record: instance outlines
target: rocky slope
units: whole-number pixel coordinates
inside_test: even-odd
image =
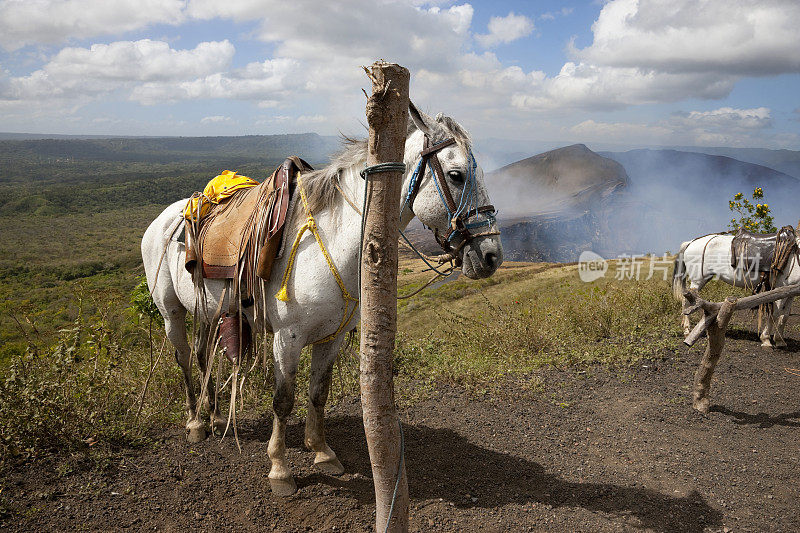
[[[582,250],[592,249],[602,253],[631,247],[633,238],[621,231],[620,218],[611,214],[622,215],[632,207],[624,193],[629,183],[628,175],[622,165],[608,158],[600,156],[580,143],[546,152],[503,167],[486,175],[486,180],[494,201],[501,207],[500,216],[505,254],[508,259],[534,261],[575,261]]]
[[[778,226],[796,223],[799,215],[797,200],[800,196],[800,180],[770,168],[722,156],[667,150],[633,150],[628,152],[597,154],[583,145],[573,145],[543,153],[517,162],[487,174],[486,179],[493,200],[498,207],[505,253],[508,259],[546,261],[575,261],[583,250],[592,250],[609,258],[622,254],[659,253],[677,250],[681,242],[695,236],[726,229],[731,216],[727,201],[737,192],[750,193],[754,187],[762,187]]]

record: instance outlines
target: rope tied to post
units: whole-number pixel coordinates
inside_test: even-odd
[[[360,173],[361,178],[366,180],[368,175],[373,173],[394,172],[405,172],[406,168],[405,163],[401,162],[384,162],[364,168]]]
[[[405,172],[406,168],[405,163],[399,162],[385,162],[366,167],[359,173],[364,182],[364,190],[362,208],[360,213],[362,218],[361,222],[359,246],[358,275],[358,289],[360,294],[361,288],[361,267],[363,258],[364,236],[365,232],[368,194],[369,176],[370,174],[390,172]]]
[[[389,532],[389,527],[393,514],[401,479],[401,476],[404,463],[404,435],[402,425],[398,417],[398,423],[400,438],[400,458],[397,471],[395,484],[390,507],[384,532],[385,533]]]

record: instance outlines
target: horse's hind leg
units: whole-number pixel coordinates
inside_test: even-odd
[[[186,427],[188,442],[200,442],[207,437],[205,426],[198,416],[196,398],[191,375],[191,350],[187,341],[185,326],[186,310],[181,308],[172,308],[165,316],[165,328],[167,336],[176,350],[176,360],[182,371],[184,377],[186,390],[186,404],[188,419]]]
[[[311,371],[309,390],[309,402],[305,433],[305,445],[311,450],[315,452],[314,464],[321,470],[330,475],[340,475],[344,473],[344,469],[341,463],[326,442],[325,435],[324,411],[330,388],[333,365],[345,335],[341,335],[332,341],[327,343],[314,345],[312,350]]]
[[[209,375],[206,393],[202,399],[203,405],[209,412],[212,432],[220,437],[223,433],[226,426],[226,419],[222,417],[219,411],[219,407],[216,401],[215,388],[213,377]],[[197,352],[198,366],[200,370],[201,380],[205,378],[207,372],[209,352],[208,352],[210,339],[209,338],[209,327],[203,324],[199,329],[197,333],[199,337],[196,342]]]
[[[304,344],[295,333],[287,330],[281,330],[274,335],[273,348],[275,364],[275,387],[273,401],[273,428],[268,447],[268,452],[272,465],[269,475],[270,484],[272,492],[280,496],[287,496],[293,494],[296,490],[296,485],[293,479],[286,457],[286,448],[285,441],[286,421],[292,410],[294,402],[296,375],[300,354]]]

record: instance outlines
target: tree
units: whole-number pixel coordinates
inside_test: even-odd
[[[754,189],[752,196],[752,202],[748,199],[744,197],[743,193],[739,192],[729,202],[729,208],[738,218],[735,217],[731,219],[729,226],[732,230],[744,229],[744,230],[756,233],[767,233],[776,232],[777,228],[774,225],[774,219],[770,212],[769,203],[755,203],[764,198],[763,190],[760,186]]]

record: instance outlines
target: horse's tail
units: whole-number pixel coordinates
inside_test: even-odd
[[[686,265],[684,259],[684,252],[689,243],[683,243],[679,252],[676,256],[674,263],[672,282],[672,288],[674,296],[679,302],[683,301],[683,294],[686,288]]]

